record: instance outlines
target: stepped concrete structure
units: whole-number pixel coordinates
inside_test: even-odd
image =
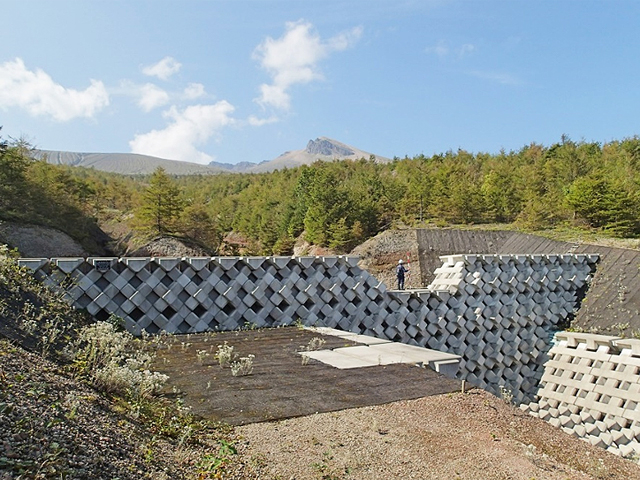
[[[320,326],[436,350],[461,357],[456,376],[497,395],[507,388],[518,402],[533,402],[552,335],[558,324],[567,321],[579,306],[579,294],[586,288],[597,259],[597,255],[453,255],[442,257],[443,266],[436,270],[436,277],[427,290],[393,291],[358,266],[358,258],[346,256],[318,257],[106,258],[86,258],[22,259],[18,263],[32,269],[36,277],[52,287],[62,289],[71,303],[99,319],[105,319],[114,314],[125,319],[126,328],[134,334],[159,332],[182,333],[239,329],[247,326],[271,327],[301,323],[307,326]]]
[[[537,401],[520,405],[523,410],[593,444],[625,457],[634,458],[640,456],[640,347],[640,340],[572,332],[558,332],[556,336],[556,342],[549,352],[549,360],[545,363]]]
[[[613,334],[623,330],[626,336],[631,337],[633,331],[640,331],[640,241],[628,242],[629,248],[618,248],[575,241],[558,241],[536,235],[510,231],[439,229],[415,229],[416,249],[418,253],[422,283],[427,286],[433,279],[433,273],[441,264],[440,256],[463,253],[484,254],[511,254],[515,252],[525,252],[529,254],[561,254],[570,253],[590,255],[596,253],[599,257],[598,268],[589,287],[589,293],[584,300],[576,316],[571,322],[572,326],[599,333]]]

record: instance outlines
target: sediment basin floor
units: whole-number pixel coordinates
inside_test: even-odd
[[[276,420],[424,397],[460,390],[460,381],[450,379],[428,368],[423,368],[410,363],[383,364],[343,370],[328,365],[312,358],[304,359],[300,353],[308,348],[313,338],[324,339],[321,349],[328,350],[361,345],[348,339],[311,330],[294,327],[169,336],[161,343],[153,368],[170,376],[166,387],[167,393],[178,392],[194,413],[208,419],[236,425]],[[221,367],[215,355],[219,347],[226,343],[239,358],[254,355],[252,374],[244,376],[233,376],[229,366]]]

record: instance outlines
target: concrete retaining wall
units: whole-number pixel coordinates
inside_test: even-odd
[[[545,363],[537,401],[521,405],[522,409],[537,417],[541,418],[569,433],[622,456],[631,457],[640,455],[640,348],[640,340],[570,332],[560,332],[556,334],[556,343],[549,352],[549,360]]]
[[[435,279],[429,288],[445,301],[436,306],[429,298],[427,308],[414,309],[407,317],[410,324],[425,318],[428,337],[426,346],[462,356],[461,376],[472,383],[497,395],[501,394],[501,387],[510,391],[515,402],[525,402],[534,397],[550,343],[550,337],[559,324],[571,317],[579,306],[580,297],[588,283],[598,256],[572,255],[479,255],[443,256],[444,265],[435,271]]]
[[[358,266],[356,257],[300,257],[128,258],[20,259],[19,264],[33,269],[35,276],[54,288],[62,288],[72,303],[102,319],[113,313],[123,317],[130,332],[189,332],[238,329],[249,324],[261,327],[293,324],[299,320],[306,325],[324,326],[435,349],[462,356],[457,376],[500,396],[501,389],[510,390],[522,409],[598,446],[627,457],[640,456],[640,340],[567,332],[554,333],[557,325],[574,315],[594,269],[597,255],[454,255],[441,257],[442,262],[428,290],[394,292]]]
[[[18,262],[34,270],[37,278],[54,287],[64,287],[71,302],[99,319],[106,319],[111,313],[124,318],[129,331],[138,335],[143,329],[152,334],[162,330],[171,333],[189,333],[216,330],[234,330],[248,326],[269,327],[293,324],[299,320],[307,324],[336,325],[348,317],[360,319],[378,309],[386,289],[380,282],[357,266],[357,257],[228,257],[176,258],[82,258],[25,259]]]
[[[462,255],[444,257],[429,291],[392,291],[357,265],[357,257],[265,257],[157,258],[21,259],[20,264],[34,270],[36,277],[56,288],[64,287],[71,303],[104,320],[112,313],[124,318],[129,331],[138,334],[143,330],[153,333],[163,330],[174,333],[237,329],[250,325],[265,327],[294,324],[299,321],[308,326],[324,326],[430,348],[462,356],[459,377],[498,395],[502,386],[512,391],[516,401],[533,401],[551,332],[557,324],[570,316],[578,306],[579,294],[588,282],[598,256],[581,255],[481,256]]]
[[[572,325],[594,333],[614,335],[626,324],[625,335],[630,338],[633,331],[640,331],[640,241],[627,240],[628,248],[617,248],[578,242],[563,242],[535,235],[509,231],[434,229],[417,229],[416,234],[422,276],[425,286],[433,280],[432,272],[440,265],[438,256],[463,253],[484,254],[511,254],[515,253],[540,254],[562,254],[567,253],[599,255],[598,269],[589,288],[589,294],[582,303],[576,318],[572,321]]]

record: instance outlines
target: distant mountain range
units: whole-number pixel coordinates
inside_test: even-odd
[[[151,156],[135,154],[113,153],[81,153],[61,151],[41,150],[35,150],[32,155],[35,159],[46,159],[48,163],[69,165],[128,175],[138,175],[150,174],[159,167],[164,168],[167,173],[174,175],[209,174],[214,174],[226,172],[226,170],[207,165],[163,159]]]
[[[378,162],[385,163],[391,161],[388,158],[375,155],[326,137],[322,137],[309,141],[305,149],[299,150],[287,151],[274,159],[251,166],[244,171],[256,173],[296,167],[311,164],[318,160],[329,161],[348,159],[353,160],[363,158],[368,159],[373,155]],[[220,164],[209,164],[217,167]]]
[[[321,137],[314,140],[310,140],[305,149],[301,150],[288,151],[272,160],[259,163],[243,162],[236,164],[213,162],[207,165],[164,159],[145,155],[116,153],[79,153],[62,151],[42,150],[34,150],[33,157],[37,159],[45,159],[50,163],[93,168],[97,170],[130,175],[151,173],[159,167],[163,167],[168,174],[179,175],[233,173],[255,173],[268,172],[285,168],[293,168],[303,165],[308,165],[318,160],[329,161],[348,159],[353,160],[363,158],[368,159],[373,156],[379,162],[390,162],[388,158],[375,155],[325,137]]]

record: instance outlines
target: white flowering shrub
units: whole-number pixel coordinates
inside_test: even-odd
[[[215,357],[218,361],[221,367],[231,364],[235,357],[234,347],[230,345],[225,341],[223,345],[218,345],[217,350]]]
[[[309,342],[306,348],[307,351],[313,351],[321,349],[326,342],[326,340],[320,337],[313,337]]]
[[[168,380],[168,376],[148,370],[152,357],[135,345],[136,339],[129,333],[125,331],[117,331],[114,322],[98,322],[80,330],[76,346],[74,362],[79,371],[89,374],[97,387],[112,393],[126,393],[133,397],[140,398],[145,398],[157,393]]]
[[[246,357],[241,357],[239,360],[232,363],[230,365],[232,376],[245,376],[250,375],[253,371],[253,360],[255,356],[251,354]]]

